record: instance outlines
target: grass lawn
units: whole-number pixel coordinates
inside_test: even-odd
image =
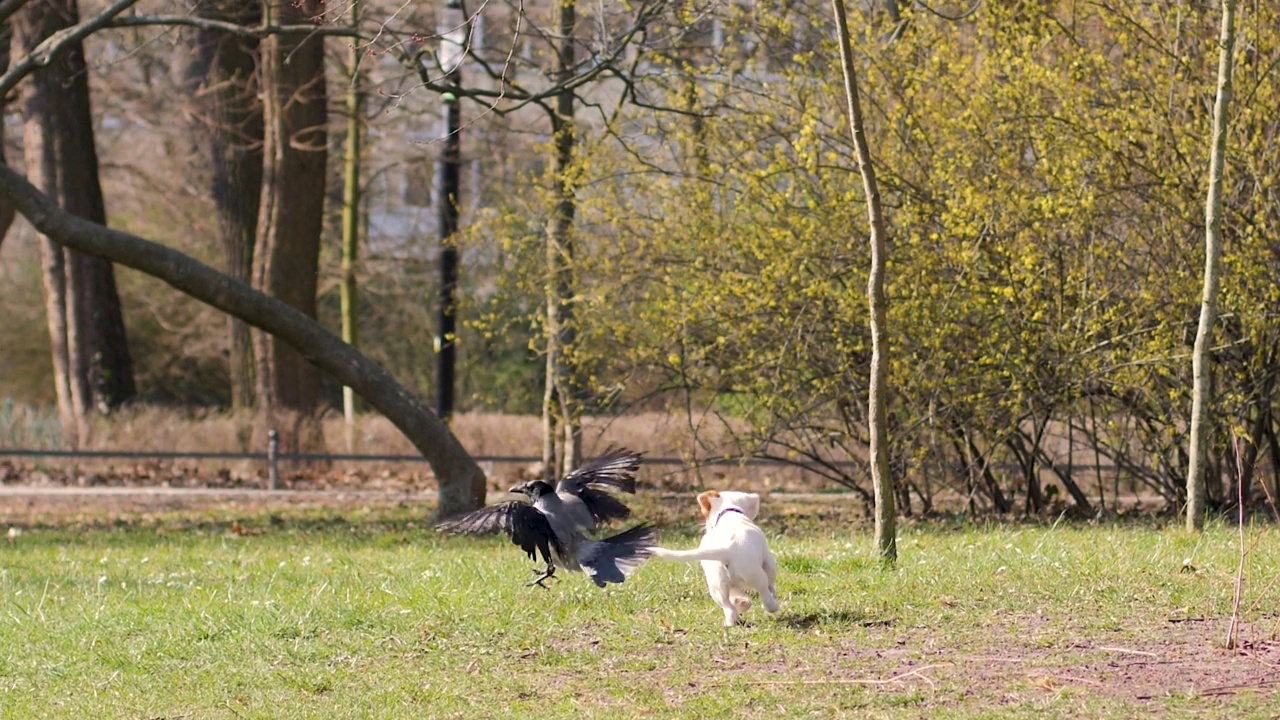
[[[580,575],[566,575],[548,591],[523,586],[532,566],[515,547],[499,540],[439,537],[421,520],[425,508],[238,515],[243,532],[231,533],[229,513],[168,515],[127,523],[28,528],[0,543],[0,718],[304,718],[883,717],[1133,717],[1137,716],[1276,717],[1280,710],[1280,555],[1274,526],[1251,529],[1240,650],[1224,651],[1238,553],[1236,530],[1219,524],[1200,537],[1150,524],[1083,526],[912,524],[901,529],[899,567],[882,571],[871,556],[866,528],[837,514],[767,500],[763,523],[780,561],[781,614],[770,617],[753,608],[744,627],[724,629],[697,567],[651,560],[628,584],[601,592]],[[663,541],[682,548],[696,541],[692,518],[647,499],[640,515],[665,514]]]

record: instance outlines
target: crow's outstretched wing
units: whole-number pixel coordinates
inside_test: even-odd
[[[578,495],[589,485],[598,485],[626,493],[635,493],[635,475],[639,468],[641,453],[622,448],[609,450],[584,464],[561,479],[557,484],[556,491]]]
[[[631,516],[631,511],[624,503],[606,492],[588,486],[582,488],[578,495],[597,523],[602,523],[614,520],[623,520]]]
[[[436,526],[437,530],[457,534],[493,534],[504,531],[510,537],[512,542],[526,552],[530,559],[537,560],[536,552],[540,552],[544,560],[550,565],[552,548],[558,554],[563,554],[563,550],[544,515],[529,504],[517,500],[488,506],[459,517],[443,521]]]

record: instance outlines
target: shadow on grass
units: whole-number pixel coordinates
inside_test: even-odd
[[[775,622],[797,630],[806,630],[818,627],[846,627],[850,626],[871,627],[892,627],[894,619],[877,618],[869,617],[866,613],[852,610],[829,610],[804,614],[796,613],[782,613],[776,618]]]

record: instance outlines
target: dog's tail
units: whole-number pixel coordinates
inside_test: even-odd
[[[660,547],[653,547],[650,551],[653,556],[675,561],[688,562],[711,561],[726,562],[730,559],[731,551],[730,547],[701,547],[691,550],[672,550]]]

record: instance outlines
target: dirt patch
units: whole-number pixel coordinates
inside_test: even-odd
[[[1018,702],[1041,693],[1065,693],[1138,703],[1180,696],[1189,698],[1232,695],[1243,692],[1276,693],[1280,688],[1280,616],[1271,621],[1244,625],[1241,629],[1242,646],[1236,650],[1224,650],[1226,619],[1157,622],[1121,633],[1094,634],[1064,645],[1042,646],[1031,640],[987,632],[969,644],[952,647],[933,646],[930,628],[916,628],[899,633],[897,650],[848,653],[871,667],[879,667],[879,674],[863,679],[867,684],[915,686],[963,699],[972,696],[998,702]],[[1017,635],[1026,638],[1035,618],[1014,618],[1008,626],[1020,628]]]
[[[1067,692],[1131,701],[1157,701],[1174,696],[1191,697],[1227,696],[1243,692],[1276,693],[1280,688],[1280,618],[1241,626],[1241,648],[1224,650],[1226,619],[1158,622],[1122,633],[1097,634],[1062,647],[1040,647],[1030,643],[1009,642],[993,647],[960,648],[936,653],[929,669],[939,677],[950,677],[968,691],[980,694],[1003,693]],[[904,680],[927,671],[907,663],[893,671]],[[1021,618],[1010,624],[1026,628]]]
[[[824,648],[809,648],[803,656],[760,662],[742,658],[708,658],[715,671],[695,678],[671,678],[664,669],[652,671],[649,683],[698,692],[739,685],[767,688],[804,686],[817,696],[834,693],[840,686],[857,686],[888,694],[908,694],[923,711],[1010,707],[1064,697],[1084,703],[1090,701],[1159,714],[1167,701],[1180,699],[1200,703],[1225,703],[1238,694],[1280,695],[1280,615],[1241,626],[1242,646],[1236,650],[1223,649],[1226,619],[1156,622],[1136,630],[1091,636],[1061,646],[1042,646],[986,630],[974,632],[968,639],[952,645],[939,644],[935,627],[895,628],[893,621],[857,621],[863,627],[875,628],[871,642],[842,639],[839,624],[823,623],[811,629],[802,617],[796,627],[830,635],[833,641]],[[1009,618],[1009,627],[1025,628],[1034,623],[1034,618]]]

